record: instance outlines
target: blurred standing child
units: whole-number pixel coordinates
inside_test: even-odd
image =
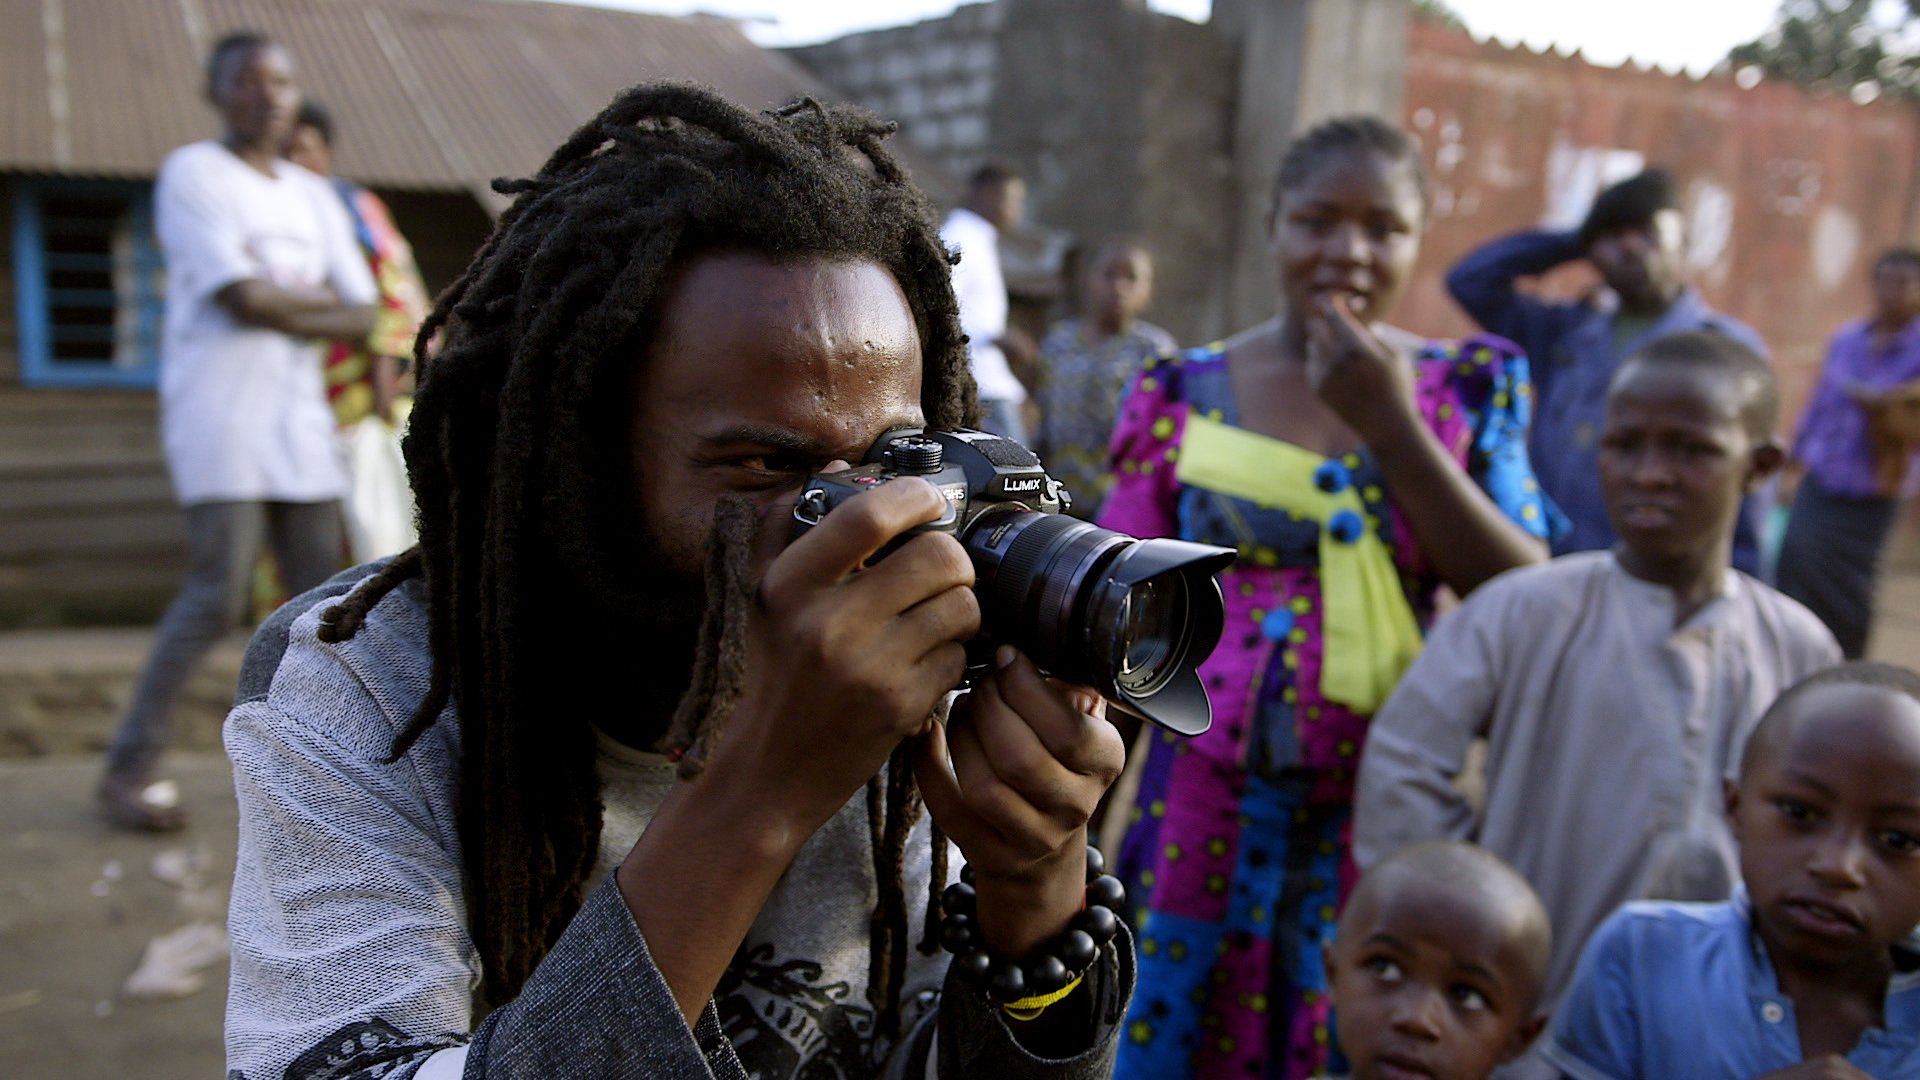
[[[303,100],[284,150],[287,159],[327,179],[343,201],[379,292],[373,330],[364,341],[333,341],[324,360],[327,392],[345,447],[350,489],[343,505],[351,554],[356,564],[395,554],[414,544],[413,502],[398,449],[398,435],[410,405],[411,377],[407,373],[416,335],[429,307],[429,298],[409,243],[397,228],[385,203],[373,192],[333,172],[334,123],[329,112],[317,101]]]
[[[1351,1064],[1351,1080],[1403,1080],[1408,1077],[1484,1080],[1495,1067],[1522,1054],[1543,1029],[1546,1017],[1540,1009],[1551,946],[1551,930],[1545,910],[1524,879],[1486,850],[1457,842],[1435,842],[1402,849],[1370,870],[1355,887],[1324,957],[1341,1046]]]
[[[1052,475],[1064,482],[1074,497],[1073,514],[1091,519],[1112,483],[1107,468],[1107,447],[1125,385],[1150,360],[1175,352],[1175,341],[1166,330],[1137,318],[1152,300],[1153,263],[1148,251],[1134,242],[1116,239],[1101,246],[1083,276],[1079,316],[1056,323],[1040,347],[1041,383],[1038,392],[1041,409],[1040,436],[1035,447]]]
[[[1920,1073],[1920,867],[1920,674],[1890,665],[1857,663],[1821,673],[1793,687],[1770,708],[1747,746],[1738,780],[1727,784],[1726,809],[1739,845],[1743,888],[1728,902],[1709,904],[1640,903],[1619,911],[1593,936],[1546,1048],[1546,1057],[1573,1080],[1629,1080],[1685,1076],[1699,1080],[1909,1080]]]
[[[1729,566],[1735,523],[1744,496],[1779,464],[1782,452],[1772,438],[1778,399],[1772,371],[1758,355],[1726,335],[1695,331],[1658,338],[1631,356],[1613,378],[1599,442],[1599,482],[1619,542],[1612,551],[1577,553],[1491,581],[1438,623],[1420,657],[1375,719],[1356,792],[1355,854],[1363,868],[1406,843],[1444,837],[1476,842],[1512,864],[1536,888],[1553,920],[1556,944],[1546,1000],[1551,1003],[1566,985],[1583,941],[1619,903],[1639,898],[1725,899],[1734,881],[1733,841],[1720,815],[1721,787],[1759,713],[1788,685],[1839,660],[1833,637],[1800,605]],[[1489,739],[1484,805],[1476,810],[1455,785],[1475,738]]]

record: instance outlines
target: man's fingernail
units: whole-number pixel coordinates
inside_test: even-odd
[[[1013,663],[1017,656],[1017,652],[1011,645],[1002,645],[997,648],[995,655],[995,668],[1004,669]]]

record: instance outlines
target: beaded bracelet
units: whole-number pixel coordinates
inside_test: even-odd
[[[961,882],[948,887],[943,896],[945,914],[941,924],[941,945],[954,956],[953,965],[959,977],[980,988],[1014,1020],[1031,1020],[1050,1005],[1069,995],[1097,960],[1100,949],[1119,932],[1119,918],[1114,912],[1125,900],[1125,889],[1117,878],[1104,874],[1104,860],[1097,848],[1087,848],[1087,883],[1083,907],[1060,936],[1033,952],[1024,963],[990,953],[977,937],[975,878],[969,865],[962,865]]]

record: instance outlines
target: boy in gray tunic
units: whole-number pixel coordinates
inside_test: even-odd
[[[1063,934],[1086,900],[1086,820],[1121,766],[1124,748],[1092,691],[1054,684],[1010,647],[945,718],[934,709],[959,681],[980,619],[969,559],[950,535],[924,532],[868,566],[873,553],[946,509],[932,486],[907,479],[861,494],[789,545],[793,501],[806,476],[857,459],[882,433],[904,426],[956,427],[978,417],[945,259],[925,201],[879,144],[889,129],[866,113],[805,103],[755,116],[695,87],[656,85],[627,90],[528,181],[501,186],[519,198],[429,321],[408,451],[423,540],[391,563],[350,572],[290,605],[257,634],[226,736],[241,807],[227,1039],[230,1078],[320,1080],[544,1077],[1091,1077],[1107,1075],[1132,981],[1132,948],[1122,930],[1056,1001],[1014,1010],[949,973],[935,920],[952,873],[948,836],[973,870],[975,940],[1005,957],[1027,956]]]
[[[1554,948],[1545,1001],[1558,1000],[1587,937],[1617,905],[1633,899],[1721,900],[1729,894],[1738,869],[1720,787],[1763,709],[1785,688],[1840,659],[1833,636],[1802,606],[1729,565],[1740,499],[1779,465],[1776,386],[1770,367],[1748,348],[1720,334],[1688,332],[1657,339],[1629,358],[1612,381],[1599,447],[1600,483],[1619,542],[1613,550],[1569,555],[1492,580],[1436,625],[1422,654],[1374,720],[1358,781],[1353,848],[1363,869],[1408,842],[1446,837],[1479,843],[1515,867],[1537,890],[1552,919]],[[1456,785],[1473,741],[1488,740],[1484,805],[1476,809]]]

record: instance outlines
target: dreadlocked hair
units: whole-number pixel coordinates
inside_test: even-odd
[[[393,762],[440,721],[457,722],[460,750],[459,816],[469,927],[484,967],[475,1003],[484,1012],[512,999],[580,906],[597,855],[602,812],[589,710],[564,706],[587,668],[560,641],[578,616],[555,598],[559,582],[627,604],[645,604],[648,588],[631,555],[639,523],[630,468],[631,393],[621,393],[646,351],[674,273],[701,253],[738,251],[778,259],[870,260],[892,271],[917,322],[924,359],[922,408],[932,427],[976,424],[980,412],[933,209],[881,143],[895,128],[863,110],[803,100],[770,113],[749,113],[701,86],[665,83],[632,87],[569,137],[533,178],[494,182],[495,191],[516,197],[463,275],[439,298],[418,336],[419,385],[405,449],[419,513],[420,543],[325,614],[331,636],[348,638],[384,594],[411,577],[423,577],[432,663],[428,693],[390,748]],[[681,752],[681,775],[696,776],[740,689],[745,617],[757,584],[750,579],[751,516],[723,503],[717,519],[694,677],[661,742]],[[880,897],[873,924],[873,998],[883,1031],[897,1028],[906,936],[902,861],[907,835],[921,808],[905,756],[898,752],[869,790]],[[937,834],[930,914],[945,882],[945,839]]]

